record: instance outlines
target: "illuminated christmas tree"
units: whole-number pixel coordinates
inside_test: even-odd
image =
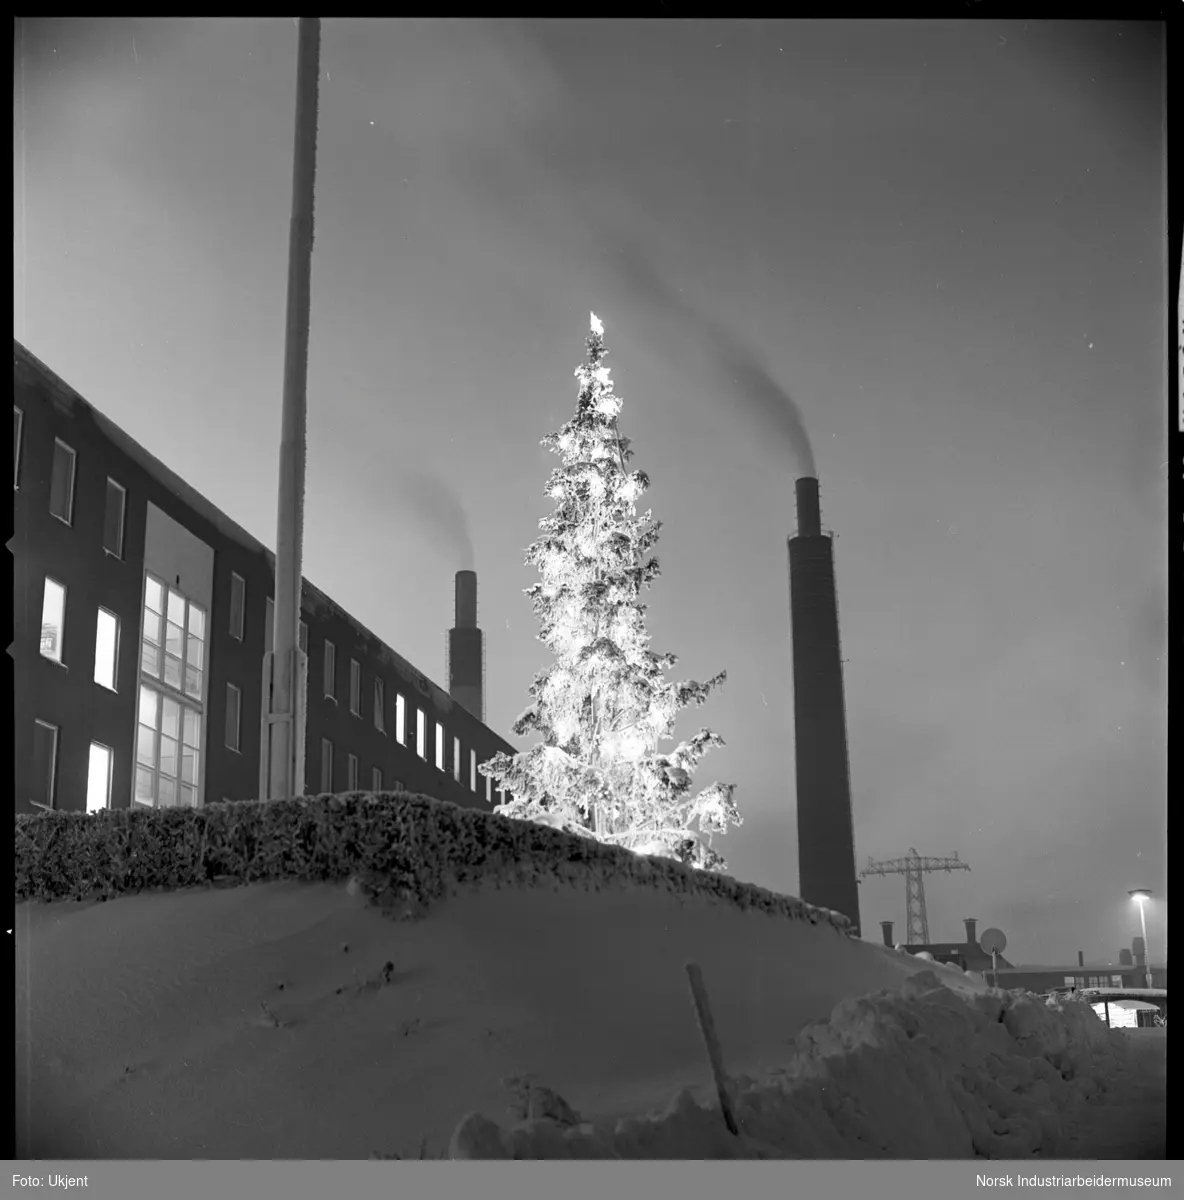
[[[603,326],[593,313],[586,360],[576,371],[580,389],[575,417],[541,442],[563,459],[550,475],[546,494],[556,502],[553,512],[539,521],[540,535],[527,551],[525,562],[539,569],[540,581],[527,590],[542,629],[538,637],[554,655],[553,665],[537,673],[528,691],[533,700],[512,727],[519,736],[537,731],[543,742],[517,755],[498,754],[479,769],[514,797],[496,810],[503,815],[540,822],[644,853],[664,856],[709,869],[726,869],[722,857],[710,847],[712,835],[740,823],[731,784],[715,783],[695,794],[690,779],[704,753],[724,740],[706,728],[663,754],[658,744],[672,740],[676,718],[685,707],[701,705],[726,676],[723,672],[706,683],[666,681],[664,671],[676,665],[676,656],[651,652],[640,595],[660,573],[657,558],[647,555],[657,541],[661,524],[647,511],[639,517],[634,506],[649,485],[645,472],[628,470],[630,441],[617,428],[621,406],[604,363]]]

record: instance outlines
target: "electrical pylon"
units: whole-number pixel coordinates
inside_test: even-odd
[[[948,857],[921,856],[911,847],[906,857],[888,860],[877,861],[869,857],[867,867],[860,871],[860,876],[877,875],[904,874],[906,881],[907,903],[907,945],[929,945],[929,933],[923,879],[923,873],[939,871],[970,870],[969,865],[961,861],[956,852]]]

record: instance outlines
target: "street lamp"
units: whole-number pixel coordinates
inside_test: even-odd
[[[1145,902],[1150,899],[1152,892],[1148,889],[1134,889],[1129,892],[1130,897],[1139,907],[1144,953],[1144,962],[1146,985],[1150,990],[1152,983],[1149,946],[1147,936],[1145,913]]]

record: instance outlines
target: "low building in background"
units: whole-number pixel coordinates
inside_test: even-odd
[[[271,640],[275,555],[100,413],[14,340],[14,622],[16,812],[186,805],[255,798],[259,788],[263,656]],[[304,792],[407,789],[468,806],[490,807],[500,797],[476,768],[499,751],[516,751],[466,708],[305,579],[302,590],[300,641],[308,660]]]

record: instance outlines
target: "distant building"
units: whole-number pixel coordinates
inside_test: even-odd
[[[979,945],[976,935],[977,922],[973,919],[968,919],[964,922],[966,930],[966,941],[962,943],[945,943],[909,945],[901,946],[909,953],[915,955],[922,952],[930,953],[935,961],[957,965],[962,969],[980,972],[990,971],[993,959]],[[884,945],[893,946],[893,921],[881,921]],[[1012,965],[1000,954],[997,958],[1000,969]]]
[[[16,812],[187,805],[255,798],[259,790],[263,656],[272,639],[274,555],[84,400],[20,344],[14,342],[14,626]],[[304,581],[299,642],[308,656],[305,769],[306,793],[408,789],[467,806],[490,807],[496,797],[476,766],[512,746],[324,594]]]

